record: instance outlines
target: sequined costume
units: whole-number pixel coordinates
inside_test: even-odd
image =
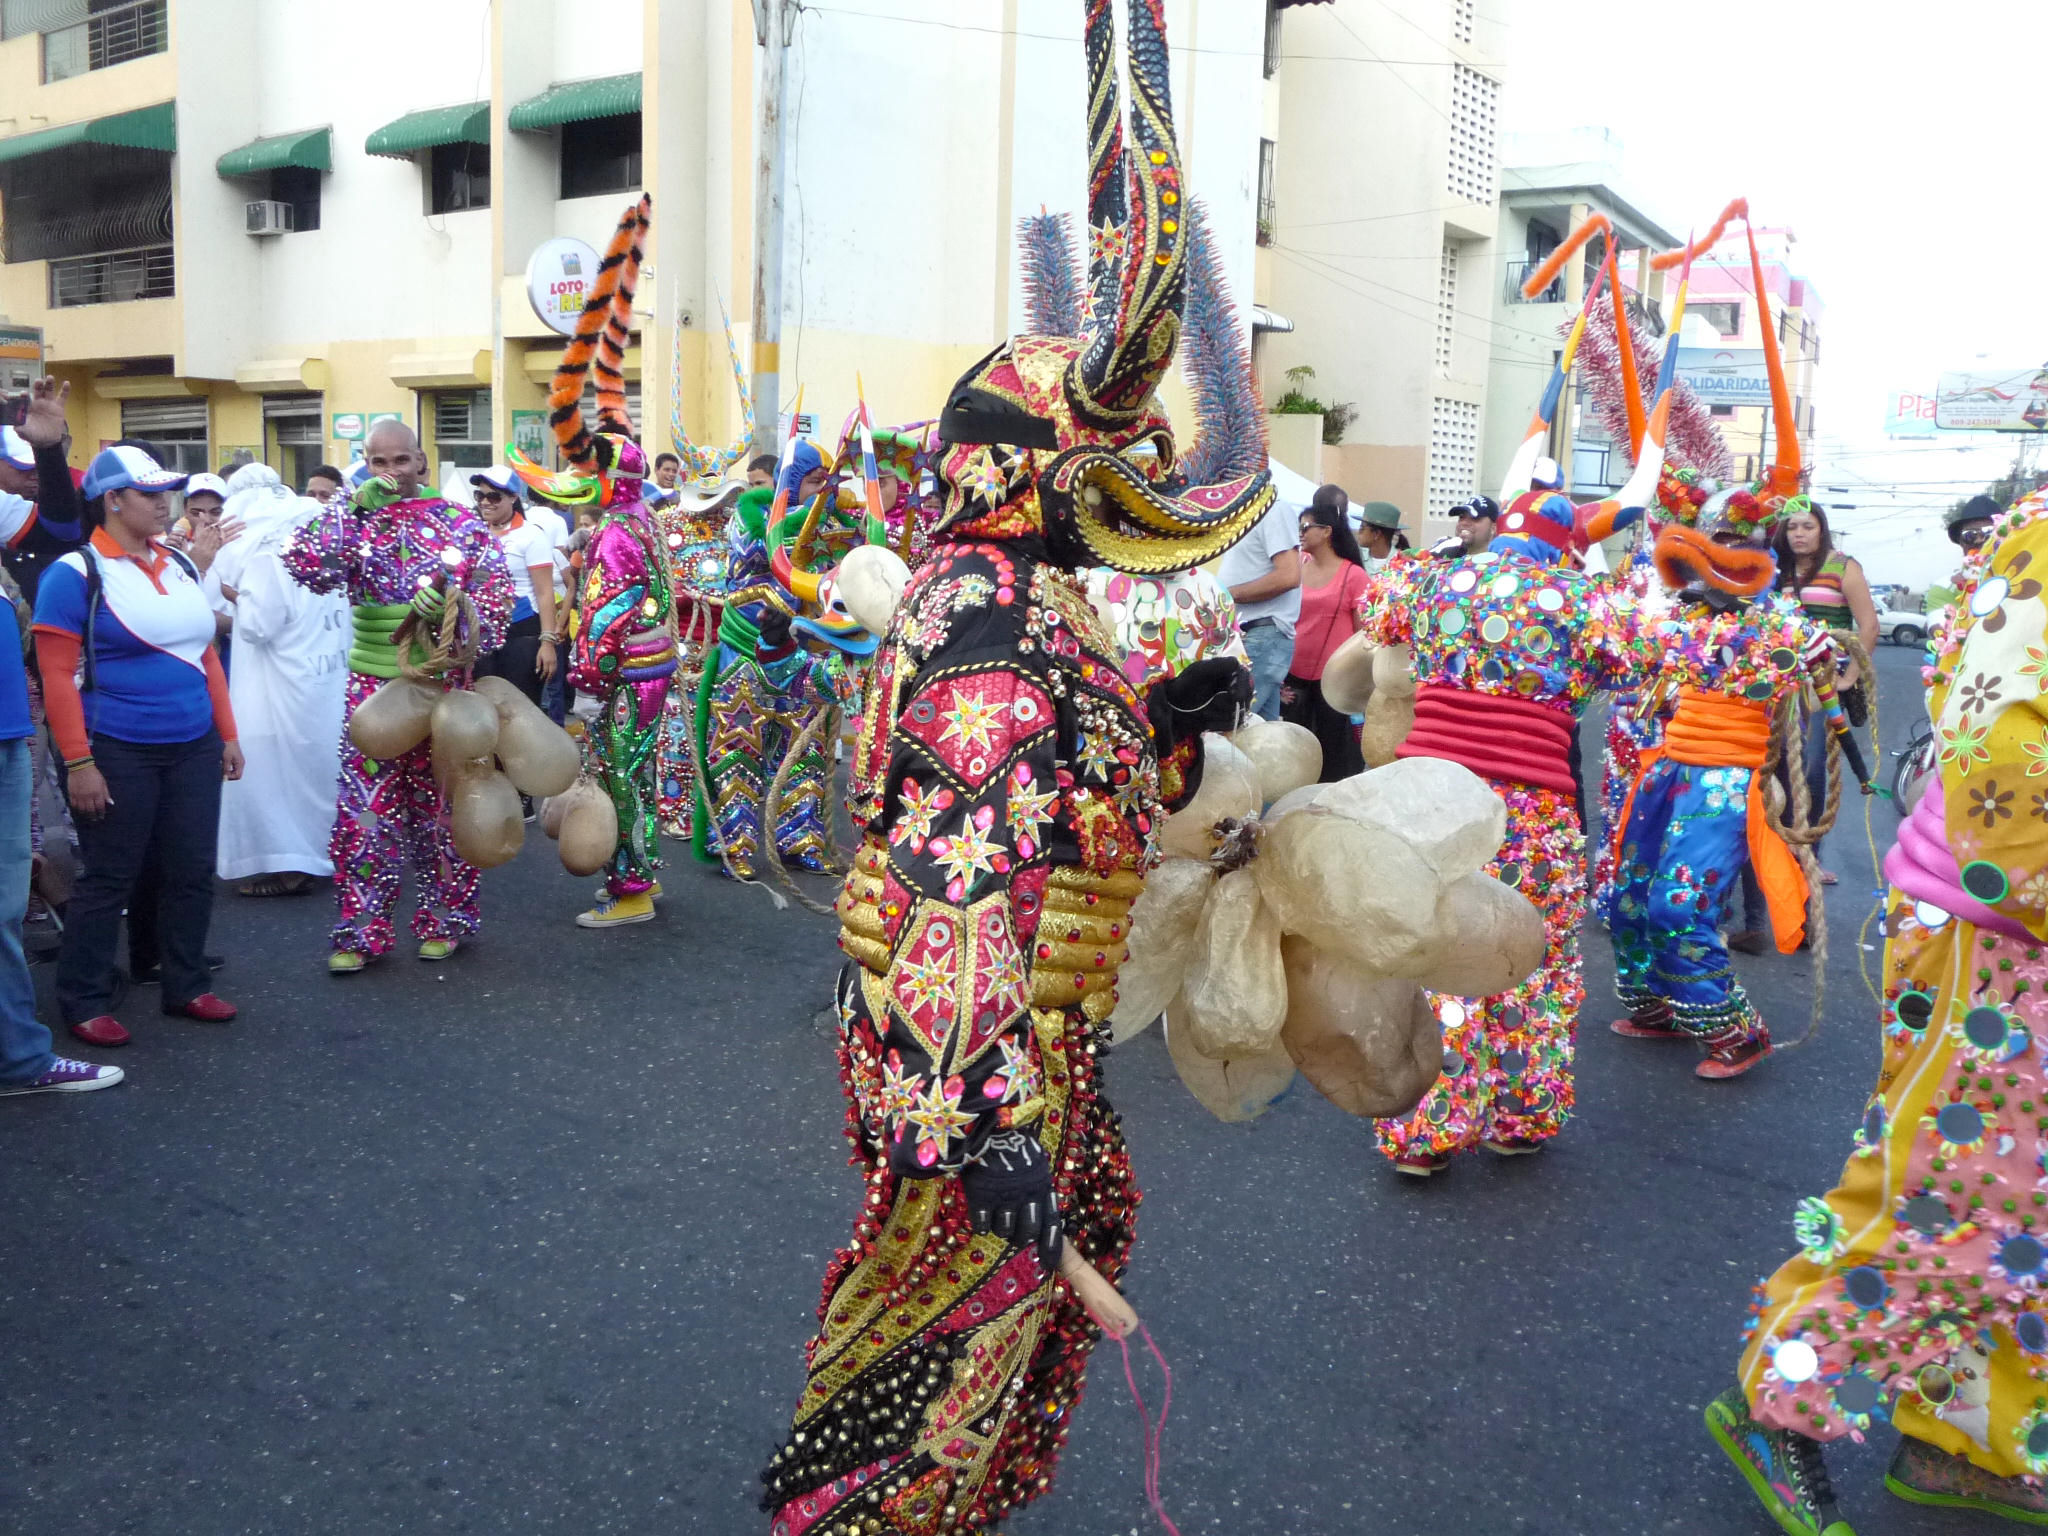
[[[667,558],[674,599],[674,621],[679,669],[665,701],[657,748],[657,812],[663,832],[686,841],[692,838],[696,793],[695,755],[689,738],[694,728],[696,699],[707,659],[716,647],[727,575],[726,512],[714,508],[710,515],[673,504],[655,513],[658,537]]]
[[[468,567],[458,583],[474,605],[480,652],[502,645],[513,603],[513,584],[496,539],[475,513],[434,496],[397,500],[373,510],[337,501],[302,527],[281,554],[287,572],[312,591],[344,593],[352,605],[353,637],[345,695],[349,715],[400,670],[392,637],[425,579],[445,576],[444,550],[456,550]],[[414,937],[423,941],[459,941],[478,928],[478,870],[456,854],[448,829],[444,799],[425,743],[392,761],[370,760],[354,747],[343,724],[335,826],[329,842],[339,915],[331,935],[334,950],[376,957],[390,949],[402,868],[409,860],[415,879]]]
[[[1526,981],[1504,994],[1478,999],[1431,995],[1444,1029],[1445,1072],[1409,1118],[1377,1122],[1380,1150],[1400,1164],[1492,1144],[1529,1145],[1552,1138],[1563,1128],[1575,1101],[1572,1068],[1578,1014],[1584,995],[1580,942],[1586,891],[1585,838],[1577,817],[1568,752],[1578,717],[1595,691],[1625,686],[1642,663],[1633,610],[1600,580],[1552,563],[1559,549],[1546,541],[1504,533],[1485,554],[1455,561],[1394,561],[1372,576],[1360,605],[1362,630],[1374,645],[1407,645],[1418,686],[1415,723],[1397,755],[1449,757],[1483,776],[1507,806],[1506,836],[1487,873],[1522,892],[1544,917],[1545,961]]]
[[[612,896],[629,896],[649,891],[660,863],[656,745],[678,660],[674,630],[671,568],[640,495],[641,449],[625,440],[602,517],[587,550],[581,613],[573,653],[571,679],[578,689],[599,699],[599,713],[588,736],[590,761],[618,813],[620,836],[606,880]]]
[[[833,755],[828,713],[849,703],[858,688],[842,657],[828,647],[810,645],[800,634],[764,641],[761,630],[766,603],[757,600],[725,604],[720,616],[716,647],[708,652],[696,704],[696,721],[707,784],[701,788],[693,844],[698,856],[748,880],[760,874],[767,800],[779,773],[784,776],[774,830],[775,851],[785,863],[817,873],[832,868],[828,789]],[[775,572],[774,552],[792,540],[804,514],[790,512],[772,529],[771,494],[760,487],[742,495],[728,526],[727,587],[736,596],[750,588],[769,587],[790,607],[799,601]],[[790,755],[811,726],[810,740],[793,762]]]
[[[2048,697],[2048,591],[2032,573],[2048,569],[2048,507],[2036,500],[2001,519],[1985,562],[1964,574],[1931,681],[1939,769],[1883,863],[1888,883],[1880,1074],[1836,1188],[1799,1202],[1792,1220],[1800,1249],[1757,1294],[1739,1378],[1755,1421],[1818,1439],[1857,1438],[1888,1417],[1900,1431],[2002,1478],[2048,1475],[2048,1130],[2048,802]]]
[[[837,988],[850,1135],[866,1187],[852,1242],[830,1265],[793,1434],[764,1475],[774,1536],[957,1536],[983,1532],[1051,1484],[1095,1332],[1070,1288],[1052,1272],[1059,1242],[971,1229],[997,1167],[1026,1169],[1076,1252],[1113,1281],[1126,1263],[1137,1196],[1121,1135],[1098,1079],[1129,909],[1151,861],[1158,814],[1196,787],[1200,737],[1162,734],[1222,672],[1235,711],[1242,667],[1215,659],[1159,686],[1178,701],[1170,710],[1139,699],[1074,572],[1097,562],[1154,574],[1190,569],[1235,542],[1272,504],[1265,475],[1194,487],[1172,473],[1176,455],[1154,391],[1172,359],[1184,271],[1161,0],[1131,4],[1130,121],[1137,147],[1126,155],[1110,0],[1088,0],[1087,37],[1093,161],[1089,223],[1099,231],[1086,335],[1012,337],[955,385],[940,420],[943,518],[881,646],[855,757],[850,809],[862,841],[839,903],[847,964]],[[1163,451],[1134,460],[1123,453],[1147,440]]]

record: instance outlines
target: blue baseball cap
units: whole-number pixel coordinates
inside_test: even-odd
[[[164,469],[143,450],[130,446],[117,446],[103,450],[93,458],[85,473],[82,489],[87,499],[94,499],[108,492],[132,488],[150,492],[178,490],[190,477]]]

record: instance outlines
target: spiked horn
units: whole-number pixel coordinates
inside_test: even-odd
[[[1766,476],[1771,496],[1789,498],[1800,494],[1803,465],[1796,418],[1785,373],[1776,327],[1773,321],[1753,225],[1748,219],[1745,208],[1745,227],[1771,391],[1775,429],[1775,463]]]
[[[1183,173],[1171,116],[1170,73],[1162,0],[1129,0],[1128,106],[1135,149],[1128,177],[1119,172],[1125,158],[1114,74],[1115,32],[1110,0],[1089,0],[1087,28],[1091,162],[1091,290],[1088,327],[1082,351],[1068,371],[1067,393],[1078,418],[1101,429],[1125,428],[1143,413],[1172,361],[1178,338],[1185,281],[1186,243],[1182,226]],[[1136,197],[1121,228],[1115,217],[1118,204],[1126,202],[1126,190]]]
[[[1086,299],[1075,259],[1070,215],[1042,210],[1039,214],[1018,220],[1017,233],[1025,300],[1025,331],[1033,335],[1080,336],[1085,325]]]
[[[740,401],[740,432],[730,446],[718,448],[696,445],[685,429],[682,406],[682,337],[680,292],[678,288],[676,306],[678,321],[673,334],[670,380],[670,432],[672,449],[684,460],[692,480],[706,481],[718,478],[745,455],[752,440],[755,422],[753,402],[747,376],[739,358],[730,319],[721,298],[720,309],[729,359]]]

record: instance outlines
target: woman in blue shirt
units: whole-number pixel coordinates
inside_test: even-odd
[[[125,1045],[130,1035],[110,1014],[120,917],[152,846],[162,864],[159,897],[163,1012],[210,1022],[227,1022],[237,1010],[210,991],[203,949],[210,920],[222,779],[239,779],[243,761],[214,640],[214,616],[191,566],[162,543],[168,492],[185,483],[137,448],[116,445],[95,456],[84,477],[88,547],[65,555],[44,572],[35,603],[37,657],[52,734],[64,758],[83,867],[71,901],[56,983],[60,1011],[76,1036],[98,1046]]]

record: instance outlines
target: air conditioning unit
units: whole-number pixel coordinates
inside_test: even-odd
[[[268,200],[249,201],[245,206],[245,231],[252,236],[268,236],[291,232],[295,229],[295,210],[291,203]]]

